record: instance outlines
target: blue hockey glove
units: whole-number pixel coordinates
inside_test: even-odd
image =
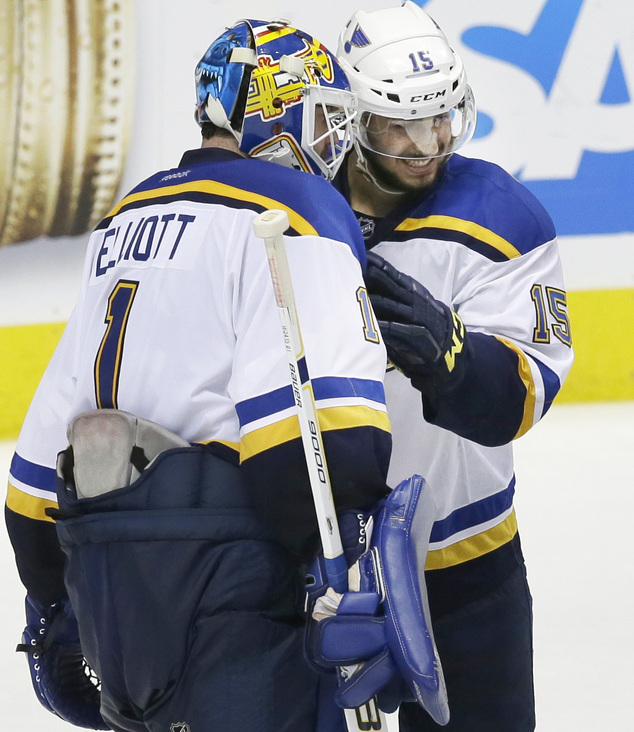
[[[306,639],[306,657],[321,671],[338,670],[342,679],[335,693],[335,702],[343,708],[358,708],[375,696],[382,711],[393,711],[403,701],[417,701],[439,725],[446,725],[449,719],[447,695],[440,659],[435,645],[424,577],[424,569],[432,524],[437,513],[432,493],[420,476],[414,476],[395,487],[375,520],[369,550],[361,556],[349,572],[350,590],[342,595],[330,589],[313,603]]]
[[[467,350],[465,346],[465,327],[459,316],[445,304],[435,299],[423,285],[411,277],[399,271],[375,252],[369,252],[365,279],[373,308],[377,317],[390,361],[410,379],[416,388],[421,388],[417,382],[432,377],[438,382],[457,385],[463,378],[467,360]]]
[[[26,603],[27,626],[17,650],[27,653],[32,682],[37,697],[46,709],[70,724],[88,729],[109,730],[100,713],[100,698],[99,681],[86,663],[81,649],[77,622],[71,605],[67,598],[51,606],[43,607],[27,594]]]
[[[374,520],[384,505],[384,501],[381,501],[374,506],[372,510],[348,511],[338,512],[337,517],[346,563],[350,568],[368,549]],[[312,606],[316,600],[328,590],[328,578],[323,553],[320,553],[313,561],[307,569],[305,578],[306,582],[307,602],[308,606]]]

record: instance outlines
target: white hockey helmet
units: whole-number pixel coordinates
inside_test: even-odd
[[[475,129],[476,113],[474,98],[460,57],[451,47],[445,35],[432,18],[414,2],[407,0],[400,6],[371,12],[359,10],[353,15],[339,37],[337,57],[357,97],[358,112],[356,128],[357,142],[366,148],[389,157],[404,157],[388,152],[376,143],[376,135],[367,135],[373,116],[403,121],[400,125],[419,148],[420,152],[428,157],[438,157],[450,154],[470,140]],[[449,119],[451,123],[451,142],[434,152],[431,142],[435,125]],[[380,122],[385,127],[386,119]]]

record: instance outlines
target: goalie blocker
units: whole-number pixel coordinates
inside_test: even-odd
[[[449,722],[449,708],[443,672],[434,639],[424,577],[424,569],[431,528],[435,514],[433,498],[423,479],[415,475],[395,488],[377,514],[369,548],[350,569],[350,591],[341,595],[330,589],[322,595],[325,585],[318,562],[314,568],[315,587],[310,596],[313,601],[312,619],[307,635],[307,654],[312,663],[322,671],[340,669],[345,679],[336,691],[336,703],[343,708],[361,708],[376,695],[382,711],[394,711],[402,701],[417,701],[439,725]]]

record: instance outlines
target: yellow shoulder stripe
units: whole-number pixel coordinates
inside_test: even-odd
[[[439,215],[434,215],[420,219],[407,218],[397,227],[396,231],[413,231],[427,227],[444,229],[461,232],[487,244],[504,254],[507,258],[512,259],[520,256],[520,251],[505,239],[489,229],[474,222],[454,217]]]
[[[288,213],[291,227],[301,235],[317,235],[316,229],[304,218],[283,203],[269,197],[219,182],[207,180],[199,180],[140,192],[127,196],[110,211],[108,217],[115,216],[124,207],[133,202],[150,200],[158,197],[174,195],[190,192],[201,192],[258,204],[267,209],[275,208],[284,210]]]

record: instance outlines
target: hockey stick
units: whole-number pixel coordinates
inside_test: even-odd
[[[347,590],[347,565],[343,551],[322,438],[317,415],[312,386],[308,371],[284,240],[283,235],[289,226],[288,214],[282,210],[273,209],[260,213],[253,222],[254,234],[265,242],[269,268],[282,329],[294,398],[300,425],[300,430],[318,523],[328,582],[336,592],[343,593]],[[344,715],[349,732],[361,732],[365,730],[380,732],[387,730],[384,716],[373,698],[359,709],[344,709]]]
[[[308,373],[283,235],[289,226],[288,214],[281,210],[270,210],[262,213],[254,220],[253,227],[257,237],[264,239],[275,297],[283,333],[285,348],[291,376],[292,387],[300,425],[300,431],[307,464],[329,584],[336,591],[342,593],[347,590],[347,565],[344,557],[320,428],[317,417],[312,386]]]

